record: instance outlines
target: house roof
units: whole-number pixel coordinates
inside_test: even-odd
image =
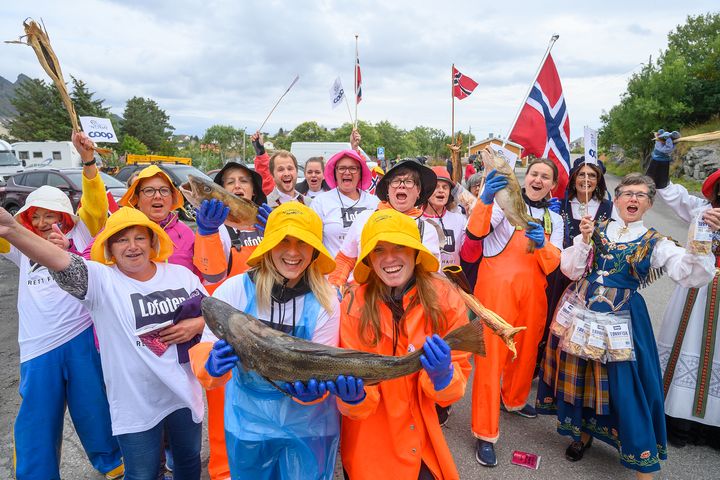
[[[501,143],[504,141],[500,138],[496,137],[491,138],[489,137],[474,143],[470,145],[470,148],[486,143],[488,143],[493,141],[497,141]],[[507,145],[511,145],[519,149],[523,150],[525,148],[521,145],[511,141],[506,141]]]

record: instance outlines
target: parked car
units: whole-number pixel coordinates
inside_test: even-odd
[[[82,193],[81,168],[69,168],[67,169],[31,169],[8,177],[4,185],[0,185],[0,204],[13,215],[23,206],[28,195],[33,191],[41,186],[46,185],[54,186],[65,192],[70,199],[74,210],[78,207]],[[125,193],[127,189],[124,184],[103,172],[99,172],[107,189],[111,193],[117,202]]]
[[[190,165],[170,163],[157,163],[156,165],[168,175],[177,188],[188,181],[188,175],[190,174],[213,181],[212,179],[198,169]],[[149,164],[133,164],[124,166],[120,170],[114,177],[125,184],[132,174],[149,166]],[[186,221],[195,221],[194,208],[185,200],[185,208],[179,212],[180,217]]]

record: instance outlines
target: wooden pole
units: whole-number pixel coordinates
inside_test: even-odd
[[[512,123],[505,136],[502,146],[503,148],[507,143],[510,135],[517,121],[537,79],[546,59],[550,53],[553,46],[559,37],[559,34],[554,34],[551,38],[545,53],[540,62],[536,72],[523,99]]]

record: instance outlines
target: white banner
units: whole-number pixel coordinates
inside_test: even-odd
[[[330,90],[330,94],[331,104],[333,109],[337,107],[343,100],[345,96],[345,93],[341,83],[340,77],[337,77],[334,82]]]
[[[598,165],[597,140],[597,131],[585,126],[584,129],[584,139],[585,159],[585,163],[594,164]]]
[[[118,140],[113,128],[111,121],[109,119],[96,117],[80,116],[80,121],[84,131],[92,141],[97,143],[101,142],[118,143]]]
[[[492,149],[503,157],[504,157],[508,164],[514,169],[516,162],[518,158],[517,154],[516,154],[508,149],[496,144],[492,142],[489,145]]]

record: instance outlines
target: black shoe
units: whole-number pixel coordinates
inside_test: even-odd
[[[449,418],[450,414],[452,410],[452,405],[445,407],[436,404],[435,406],[440,426],[445,426]]]
[[[497,460],[496,456],[493,443],[478,439],[476,449],[476,458],[477,462],[484,466],[489,467],[493,467],[497,466]]]
[[[565,454],[566,458],[570,461],[574,462],[578,461],[582,459],[585,451],[591,447],[593,441],[593,437],[591,437],[585,445],[582,441],[573,441],[567,448]]]
[[[501,410],[510,413],[526,418],[536,418],[537,414],[536,410],[531,404],[526,404],[522,409],[518,410],[508,411],[506,407],[501,403]]]

